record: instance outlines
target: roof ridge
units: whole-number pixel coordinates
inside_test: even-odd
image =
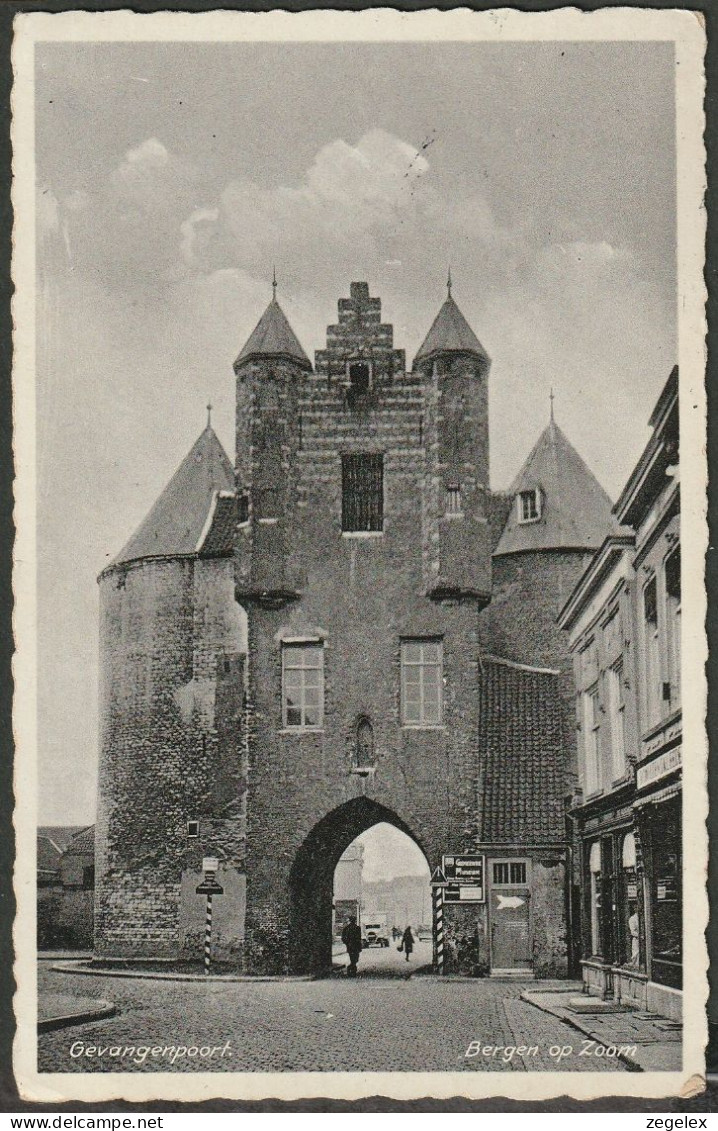
[[[541,674],[555,675],[558,676],[561,674],[560,669],[546,668],[525,664],[509,660],[506,658],[491,654],[484,653],[480,658],[480,663],[486,662],[498,664],[518,670]]]

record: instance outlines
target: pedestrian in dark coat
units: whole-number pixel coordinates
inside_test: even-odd
[[[361,931],[353,915],[342,931],[342,940],[346,947],[350,962],[347,971],[348,976],[352,977],[356,977],[358,960],[362,949],[362,942]]]
[[[414,947],[414,938],[410,926],[407,926],[402,937],[402,945],[405,955],[406,962],[410,960],[409,959]]]

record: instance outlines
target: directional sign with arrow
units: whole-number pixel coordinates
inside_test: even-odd
[[[525,899],[515,895],[509,896],[497,893],[497,910],[501,910],[505,908],[515,909],[524,905]]]

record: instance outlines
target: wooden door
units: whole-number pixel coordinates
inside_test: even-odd
[[[492,971],[528,970],[532,968],[532,960],[529,929],[529,893],[527,887],[510,887],[492,888],[490,899],[491,931],[491,965]]]

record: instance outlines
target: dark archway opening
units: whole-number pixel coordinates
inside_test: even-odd
[[[298,850],[290,876],[291,907],[290,964],[293,971],[299,973],[322,973],[332,969],[332,910],[335,867],[345,850],[355,839],[375,825],[383,823],[392,825],[414,841],[426,856],[424,849],[411,830],[395,813],[379,803],[365,797],[359,797],[333,810],[316,825]]]

